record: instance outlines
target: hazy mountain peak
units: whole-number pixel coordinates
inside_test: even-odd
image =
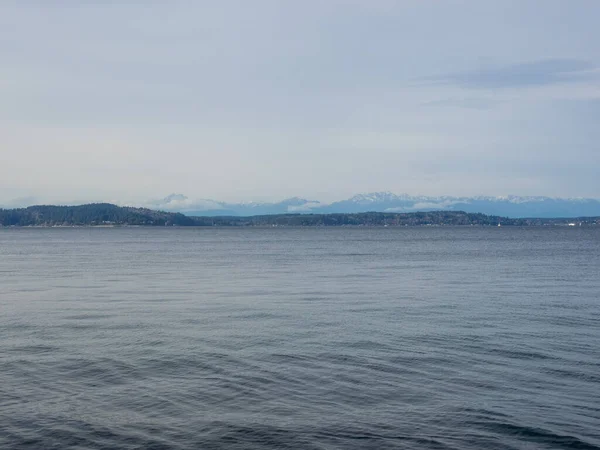
[[[161,200],[149,202],[149,206],[163,210],[181,212],[188,215],[222,215],[241,216],[295,213],[355,213],[371,211],[382,212],[409,212],[442,210],[480,213],[510,217],[559,217],[600,216],[600,201],[593,199],[565,199],[540,196],[519,196],[515,195],[458,197],[450,196],[415,196],[407,194],[398,195],[388,191],[379,191],[357,194],[348,199],[327,204],[300,197],[291,197],[278,202],[259,202],[229,203],[206,199],[191,199],[182,194],[171,194]]]
[[[399,198],[397,195],[388,191],[383,191],[379,192],[375,192],[358,194],[349,199],[349,201],[357,203],[374,203],[378,202],[394,200]]]
[[[299,197],[292,197],[282,200],[284,201],[278,202],[283,205],[294,206],[299,206],[307,204],[320,204],[320,202],[319,201],[309,200]]]
[[[188,200],[188,197],[182,194],[178,194],[172,193],[164,198],[163,200],[166,204],[167,203],[178,201],[184,201]]]

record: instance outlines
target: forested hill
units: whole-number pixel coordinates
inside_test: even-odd
[[[195,224],[193,219],[179,213],[169,213],[140,208],[122,207],[106,203],[99,203],[76,206],[53,206],[43,205],[17,209],[0,209],[0,224],[4,226],[67,226],[130,225],[167,226],[171,225],[190,226]]]
[[[105,203],[76,206],[34,206],[17,209],[0,209],[0,226],[181,226],[410,226],[445,225],[512,226],[557,225],[600,225],[600,218],[554,219],[513,219],[495,216],[457,211],[444,211],[400,213],[367,212],[363,213],[317,214],[285,214],[244,217],[191,217],[178,213],[172,213],[141,208],[123,207]]]

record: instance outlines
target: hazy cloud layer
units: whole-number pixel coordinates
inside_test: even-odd
[[[486,68],[461,72],[428,79],[442,83],[454,84],[467,88],[500,88],[541,86],[545,85],[572,82],[596,81],[600,79],[600,68],[588,61],[568,59],[548,59],[492,68]]]
[[[463,2],[310,0],[303,2],[257,1],[83,2],[64,0],[56,2],[0,2],[0,205],[12,205],[24,199],[33,202],[109,201],[138,204],[178,191],[193,199],[208,198],[224,201],[277,200],[298,195],[330,202],[359,192],[390,191],[434,195],[537,195],[600,197],[597,117],[600,110],[600,34],[600,3],[593,0],[573,2],[555,1]]]

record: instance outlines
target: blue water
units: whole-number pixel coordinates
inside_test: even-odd
[[[466,228],[310,229],[0,229],[0,447],[43,449],[183,449],[194,448],[385,449],[600,449],[600,228]]]

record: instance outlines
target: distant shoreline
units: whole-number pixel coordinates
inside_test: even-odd
[[[398,225],[394,226],[374,225],[282,225],[278,226],[260,225],[246,225],[234,226],[226,225],[204,226],[200,225],[184,226],[126,225],[103,226],[89,225],[71,225],[49,226],[38,225],[30,226],[21,226],[17,225],[9,226],[0,225],[0,229],[110,229],[266,229],[317,229],[326,228],[355,229],[395,229],[418,228],[524,228],[573,228],[577,229],[584,228],[600,228],[600,223],[587,223],[580,225],[572,226],[561,224],[543,224],[521,225],[507,225],[499,227],[492,225],[445,225],[441,224],[429,225]]]
[[[237,216],[194,217],[181,214],[140,208],[124,207],[104,203],[75,206],[59,206],[45,205],[16,209],[0,209],[0,227],[7,228],[99,228],[154,227],[242,228],[247,227],[273,228],[288,227],[349,227],[353,228],[368,227],[394,228],[417,227],[475,226],[480,227],[516,226],[523,227],[541,226],[580,227],[594,227],[600,225],[600,217],[548,218],[511,218],[459,211],[431,211],[403,213],[370,212],[356,213],[306,214],[283,214],[242,217]]]

